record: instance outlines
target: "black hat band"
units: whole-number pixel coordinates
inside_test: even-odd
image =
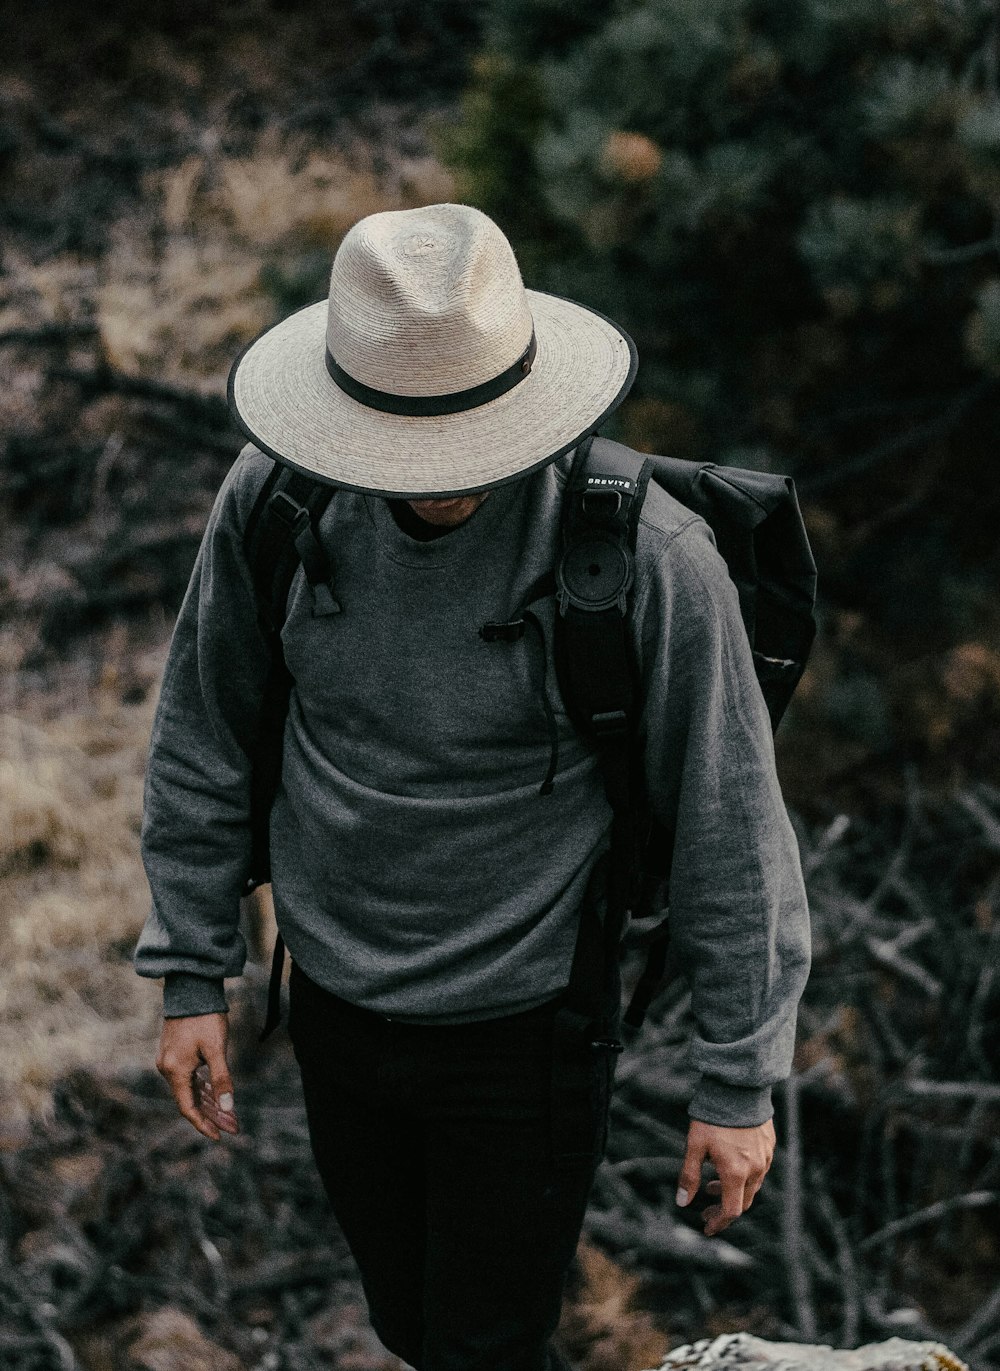
[[[407,396],[379,390],[363,384],[350,375],[337,363],[327,346],[326,352],[326,368],[331,377],[344,392],[362,404],[383,412],[414,417],[430,417],[460,412],[478,407],[509,391],[529,374],[537,351],[535,334],[533,329],[530,341],[524,353],[507,369],[489,381],[462,391],[432,396]]]

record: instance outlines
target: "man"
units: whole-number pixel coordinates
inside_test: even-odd
[[[247,955],[236,919],[249,857],[249,768],[267,659],[242,537],[273,457],[338,487],[317,531],[334,569],[327,596],[300,572],[292,583],[282,641],[293,684],[269,837],[277,923],[292,958],[289,1029],[302,1077],[316,1166],[360,1269],[374,1327],[389,1348],[421,1371],[543,1371],[596,1165],[604,1150],[613,1056],[605,1050],[556,1055],[555,1032],[586,903],[597,899],[611,816],[593,748],[574,730],[552,683],[553,602],[536,605],[540,633],[488,643],[479,628],[512,617],[533,582],[556,563],[559,503],[575,445],[622,401],[635,375],[634,345],[612,321],[567,299],[525,289],[510,244],[490,218],[468,206],[447,204],[367,216],[347,234],[334,259],[328,300],[299,311],[261,335],[234,364],[230,400],[249,441],[220,489],[174,634],[152,736],[142,843],[154,903],[135,955],[139,974],[164,977],[164,1026],[158,1062],[185,1117],[210,1139],[238,1129],[227,1059],[224,977],[239,975]],[[704,1231],[715,1235],[749,1207],[773,1158],[771,1086],[790,1071],[796,1008],[810,963],[808,917],[797,847],[776,779],[771,732],[733,587],[706,522],[651,484],[639,529],[631,631],[644,702],[638,730],[653,813],[676,831],[670,894],[672,935],[691,983],[697,1084],[677,1203],[693,1201],[705,1159],[716,1165]],[[193,1073],[204,1060],[212,1080],[203,1088]]]

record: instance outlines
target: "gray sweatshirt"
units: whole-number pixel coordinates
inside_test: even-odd
[[[517,642],[485,642],[480,626],[512,616],[532,582],[556,562],[559,505],[572,453],[522,480],[494,490],[465,523],[428,542],[402,532],[382,498],[337,491],[319,530],[333,563],[339,615],[317,615],[301,568],[293,581],[282,642],[294,682],[285,732],[282,780],[271,817],[272,884],[277,920],[290,954],[310,977],[341,997],[390,1016],[430,1022],[458,1022],[516,1012],[557,994],[568,982],[580,900],[593,863],[609,844],[610,814],[594,751],[574,730],[559,699],[552,656],[554,601],[539,602],[546,646],[530,632]],[[700,1076],[688,1112],[708,1122],[747,1126],[771,1117],[771,1086],[790,1073],[796,1010],[809,968],[809,920],[798,849],[776,777],[772,735],[731,580],[706,522],[651,483],[638,532],[633,633],[643,684],[642,736],[647,784],[655,814],[676,833],[669,897],[672,938],[692,989],[691,1065]],[[164,978],[164,1013],[175,1017],[226,1010],[223,978],[240,975],[247,957],[238,911],[249,858],[249,754],[267,660],[242,543],[244,524],[272,463],[249,444],[229,471],[215,503],[173,636],[151,739],[141,843],[153,904],[134,956],[138,974]],[[551,794],[540,793],[551,757],[542,690],[552,703],[559,734],[559,764]]]

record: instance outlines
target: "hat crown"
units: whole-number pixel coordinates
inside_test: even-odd
[[[357,381],[376,390],[409,396],[449,395],[488,382],[516,363],[532,337],[532,314],[511,244],[492,220],[473,206],[440,204],[408,210],[379,212],[359,220],[345,235],[333,261],[328,304],[327,345],[336,363]]]

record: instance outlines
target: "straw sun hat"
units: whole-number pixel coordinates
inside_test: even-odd
[[[550,462],[594,430],[623,401],[636,375],[636,351],[628,335],[604,315],[558,295],[525,289],[511,245],[493,220],[472,206],[448,203],[374,214],[355,223],[334,256],[328,299],[306,306],[261,334],[236,358],[229,379],[230,407],[247,438],[273,458],[338,486],[404,498],[453,496],[506,483]]]

